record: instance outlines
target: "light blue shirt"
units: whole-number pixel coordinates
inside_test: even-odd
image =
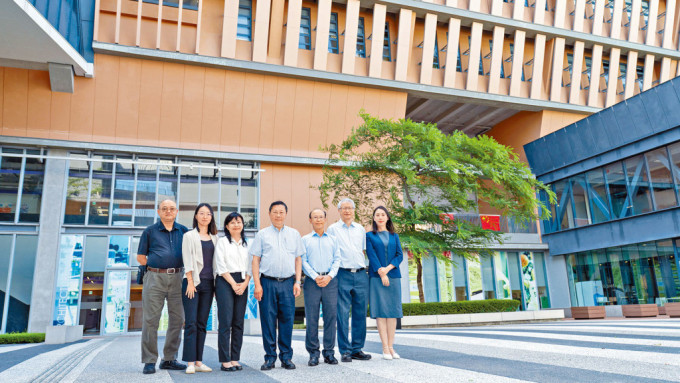
[[[315,232],[311,232],[303,237],[302,239],[306,252],[302,257],[302,267],[306,275],[313,279],[317,278],[320,272],[326,273],[334,279],[337,274],[340,263],[340,254],[336,239],[325,232],[320,236]]]
[[[339,221],[331,225],[327,230],[330,235],[335,237],[340,251],[340,267],[353,269],[366,267],[366,260],[363,252],[366,248],[366,233],[364,227],[354,221],[349,227],[341,219]]]
[[[249,248],[249,251],[252,256],[260,258],[260,273],[271,277],[280,278],[286,278],[295,275],[295,258],[299,257],[306,253],[299,232],[285,225],[280,231],[272,225],[259,231],[256,235]]]

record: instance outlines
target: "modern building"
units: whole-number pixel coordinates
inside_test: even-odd
[[[668,302],[680,301],[679,252],[680,240],[680,201],[677,196],[680,178],[680,82],[672,80],[613,106],[526,145],[525,150],[534,173],[556,193],[557,203],[550,206],[552,218],[543,222],[543,240],[549,245],[551,256],[564,264],[572,306],[606,305],[609,315],[621,315],[621,305],[653,303],[662,306]]]
[[[158,201],[169,196],[179,201],[179,221],[188,225],[196,202],[209,202],[218,207],[218,219],[236,209],[247,217],[249,233],[268,224],[267,207],[274,198],[289,202],[289,224],[304,233],[310,230],[305,214],[320,203],[318,192],[309,187],[320,182],[324,157],[318,146],[340,142],[358,122],[359,110],[386,118],[406,118],[437,123],[443,131],[461,130],[470,135],[485,133],[512,147],[524,158],[523,145],[666,81],[678,74],[678,8],[675,0],[434,0],[345,0],[8,0],[0,3],[0,287],[1,331],[43,331],[49,325],[83,324],[87,333],[115,334],[140,328],[140,286],[135,284],[135,243],[143,228],[154,221]],[[554,256],[535,228],[519,228],[504,217],[498,217],[499,228],[509,234],[504,244],[495,248],[496,256],[478,263],[459,260],[457,269],[431,260],[425,263],[425,298],[429,301],[521,297],[524,309],[571,306],[564,257]],[[482,221],[497,213],[483,205],[463,219]],[[409,301],[412,283],[404,277],[404,301]]]

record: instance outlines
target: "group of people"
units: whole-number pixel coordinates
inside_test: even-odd
[[[137,260],[148,270],[144,276],[142,298],[143,308],[142,357],[144,375],[154,373],[158,356],[157,335],[160,317],[165,301],[169,315],[161,369],[183,370],[187,373],[210,372],[211,368],[202,363],[207,323],[213,298],[217,301],[218,331],[218,356],[222,371],[240,371],[243,367],[239,364],[250,278],[254,283],[253,296],[259,301],[260,319],[265,357],[261,370],[273,369],[278,355],[284,369],[294,369],[292,342],[295,300],[304,288],[306,327],[305,345],[309,355],[308,366],[318,366],[321,355],[325,363],[338,364],[334,351],[336,336],[342,362],[371,359],[371,355],[362,352],[365,343],[367,303],[370,303],[370,316],[376,320],[385,359],[399,359],[394,347],[396,319],[402,317],[400,271],[399,266],[403,259],[401,244],[387,209],[381,205],[373,211],[372,229],[368,232],[355,220],[355,203],[347,197],[337,204],[341,219],[327,228],[326,211],[314,208],[308,215],[313,230],[303,237],[298,231],[284,224],[289,209],[283,201],[272,202],[268,210],[271,225],[259,231],[250,243],[246,240],[243,217],[237,211],[228,215],[223,224],[224,237],[220,238],[212,206],[200,203],[195,211],[191,230],[175,221],[178,212],[174,200],[161,201],[158,212],[161,221],[146,228],[140,239]],[[189,365],[176,361],[181,338],[181,327],[185,326],[182,360]],[[318,338],[319,317],[323,310],[323,351]]]

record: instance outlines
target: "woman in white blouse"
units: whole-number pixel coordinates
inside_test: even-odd
[[[219,239],[215,253],[215,294],[217,303],[219,324],[218,337],[218,353],[222,371],[240,371],[242,367],[239,362],[243,336],[245,312],[248,298],[248,287],[251,271],[251,264],[248,252],[248,246],[245,238],[243,217],[238,212],[232,212],[226,218],[224,224],[225,237]]]

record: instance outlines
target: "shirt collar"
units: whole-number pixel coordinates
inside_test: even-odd
[[[327,231],[323,231],[325,232],[320,236],[318,234],[316,231],[312,231],[312,236],[320,237],[328,236]]]
[[[157,224],[159,228],[160,231],[168,231],[165,227],[165,226],[162,221],[159,220],[159,222]],[[176,221],[173,221],[173,226],[171,231],[173,231],[176,229],[178,229]]]
[[[272,229],[277,232],[282,232],[286,227],[286,225],[284,224],[281,229],[282,230],[277,229],[273,224],[270,225],[271,229]]]
[[[357,224],[355,221],[351,221],[353,222],[348,226],[343,222],[345,221],[340,220],[338,221],[342,227],[348,227],[346,228],[352,227],[356,227],[356,223]]]

